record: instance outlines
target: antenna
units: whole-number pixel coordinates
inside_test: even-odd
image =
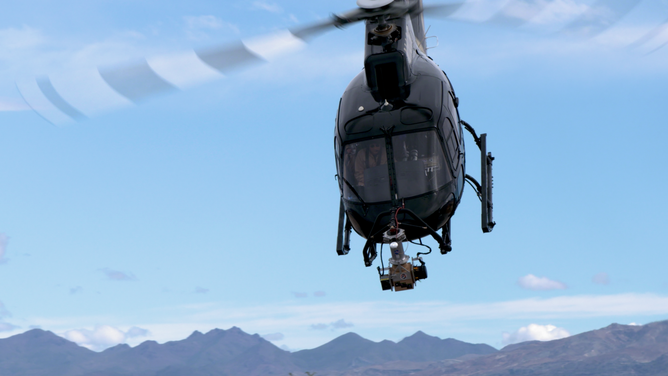
[[[425,43],[425,49],[427,50],[439,47],[440,43],[440,42],[437,36],[427,36],[427,35],[430,30],[431,26],[430,24],[425,33],[425,42],[429,40],[430,39],[435,38],[436,40],[437,41],[435,46],[431,47],[428,46],[428,43]]]

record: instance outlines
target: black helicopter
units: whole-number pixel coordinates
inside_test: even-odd
[[[351,229],[367,240],[363,250],[365,266],[371,266],[380,249],[382,266],[378,268],[382,289],[399,291],[413,289],[416,281],[427,278],[426,266],[419,253],[412,259],[404,253],[403,244],[429,236],[436,240],[443,255],[451,251],[450,221],[460,203],[466,179],[474,187],[482,203],[482,231],[491,232],[495,224],[492,215],[492,155],[486,151],[486,133],[478,137],[472,127],[458,117],[459,100],[447,76],[427,55],[424,12],[436,12],[443,16],[454,13],[463,3],[424,6],[421,0],[357,0],[358,8],[317,24],[280,33],[273,36],[166,58],[144,59],[134,63],[97,69],[75,80],[59,80],[44,76],[17,85],[27,103],[44,118],[56,124],[83,119],[126,104],[138,103],[151,96],[197,83],[293,50],[314,36],[330,29],[361,21],[366,22],[364,71],[352,81],[341,98],[337,115],[334,141],[338,181],[341,194],[337,246],[337,254],[342,255],[349,253]],[[465,153],[463,128],[472,134],[481,154],[481,176],[480,183],[466,173]],[[382,260],[382,248],[388,244],[392,254],[386,269]]]
[[[450,222],[460,202],[466,179],[474,186],[482,203],[482,231],[488,233],[496,226],[492,216],[492,155],[486,151],[486,133],[478,137],[472,127],[460,119],[458,111],[459,100],[447,76],[427,54],[422,1],[358,0],[360,11],[355,14],[357,20],[366,20],[364,70],[350,83],[341,99],[336,120],[334,145],[341,198],[336,252],[342,256],[350,251],[350,235],[352,229],[367,240],[363,250],[365,266],[371,266],[378,253],[378,245],[389,245],[391,256],[388,267],[378,267],[382,288],[398,291],[412,289],[416,281],[427,277],[426,266],[419,253],[412,260],[404,253],[403,244],[429,236],[436,240],[443,255],[452,250]],[[482,176],[479,183],[466,173],[465,147],[463,129],[471,132],[480,151]]]

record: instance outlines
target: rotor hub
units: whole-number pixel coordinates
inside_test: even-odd
[[[396,25],[392,24],[379,24],[376,28],[372,30],[373,34],[374,34],[381,37],[387,37],[391,35],[397,28]]]

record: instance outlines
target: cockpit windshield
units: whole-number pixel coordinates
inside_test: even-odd
[[[344,198],[354,201],[359,201],[360,197],[365,202],[378,202],[390,200],[390,192],[389,175],[387,161],[387,153],[384,139],[375,139],[346,145],[344,149],[342,172],[345,180],[344,189]]]
[[[435,130],[392,136],[392,150],[393,158],[392,165],[396,174],[398,198],[407,198],[438,190],[452,180],[450,170],[447,166],[441,144]],[[350,201],[379,202],[391,200],[389,173],[389,167],[385,139],[381,138],[353,143],[345,145],[342,158],[340,175],[344,178],[343,191],[345,199]]]

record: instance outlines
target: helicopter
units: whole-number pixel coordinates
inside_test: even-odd
[[[494,157],[487,150],[487,134],[478,136],[473,128],[459,117],[459,100],[448,77],[427,54],[422,1],[358,0],[359,11],[355,16],[366,21],[364,70],[355,77],[344,92],[339,105],[334,140],[339,187],[341,194],[336,252],[345,256],[350,250],[350,236],[353,229],[366,240],[363,250],[364,263],[368,267],[372,265],[381,246],[381,264],[378,268],[382,290],[403,291],[413,289],[417,281],[427,278],[427,269],[423,260],[420,252],[413,258],[406,254],[403,243],[417,241],[429,235],[437,242],[441,253],[446,254],[452,250],[450,222],[462,198],[465,179],[473,185],[481,201],[481,220],[483,233],[489,233],[494,228],[492,190],[492,168]],[[472,134],[481,154],[481,183],[466,173],[464,128]],[[387,268],[382,263],[382,248],[388,244],[391,254]],[[451,5],[453,11],[459,5]]]
[[[465,184],[470,183],[481,202],[481,226],[483,233],[490,233],[496,224],[493,218],[493,156],[487,149],[487,134],[478,135],[471,125],[460,118],[458,98],[448,77],[428,55],[424,15],[435,15],[448,18],[469,2],[424,5],[422,0],[357,0],[358,8],[336,15],[325,21],[223,46],[191,51],[182,54],[143,59],[131,63],[76,72],[76,79],[42,76],[16,84],[27,104],[50,123],[59,124],[86,119],[104,112],[139,103],[152,96],[216,79],[236,70],[296,51],[322,32],[360,22],[365,22],[364,47],[364,69],[350,83],[341,98],[335,118],[334,145],[338,187],[340,192],[336,249],[337,255],[348,255],[353,230],[366,241],[362,251],[365,266],[371,267],[380,253],[379,277],[382,290],[404,291],[414,289],[416,282],[427,278],[427,268],[422,256],[431,253],[431,248],[421,242],[424,237],[433,237],[443,255],[452,251],[451,221],[461,201]],[[513,25],[539,14],[550,3],[538,2],[528,9],[523,1],[513,0],[505,3],[502,14],[495,15],[490,21]],[[466,174],[465,131],[471,134],[480,153],[480,180]],[[634,7],[640,0],[614,2],[615,12],[598,25],[586,24],[586,29],[598,32],[613,24]],[[591,6],[569,30],[578,30],[599,10]],[[428,250],[411,257],[405,253],[404,243],[422,244]],[[386,268],[382,255],[385,245],[391,254]],[[656,33],[653,29],[643,41]]]
[[[431,236],[436,240],[443,255],[451,251],[450,221],[461,199],[465,180],[473,185],[482,203],[482,227],[484,232],[491,232],[495,224],[492,218],[492,155],[486,151],[486,133],[478,137],[470,125],[459,118],[459,101],[446,74],[427,55],[424,12],[436,12],[446,16],[457,11],[464,2],[424,6],[422,0],[357,0],[358,9],[333,16],[326,21],[231,45],[195,51],[181,55],[140,60],[129,64],[98,68],[89,72],[77,72],[77,79],[61,79],[44,76],[16,84],[27,104],[49,122],[57,124],[83,120],[104,111],[142,102],[146,98],[177,89],[182,89],[281,54],[292,52],[314,37],[328,30],[359,22],[366,22],[364,69],[350,84],[342,96],[337,114],[334,143],[338,181],[341,197],[336,251],[340,255],[349,254],[352,229],[366,240],[363,252],[365,266],[371,266],[380,249],[382,267],[378,267],[382,289],[400,291],[413,289],[417,280],[428,278],[421,252],[411,259],[404,251],[403,244]],[[463,128],[471,132],[481,152],[482,174],[480,183],[466,173]],[[387,269],[382,260],[383,245],[388,245],[392,252]]]

